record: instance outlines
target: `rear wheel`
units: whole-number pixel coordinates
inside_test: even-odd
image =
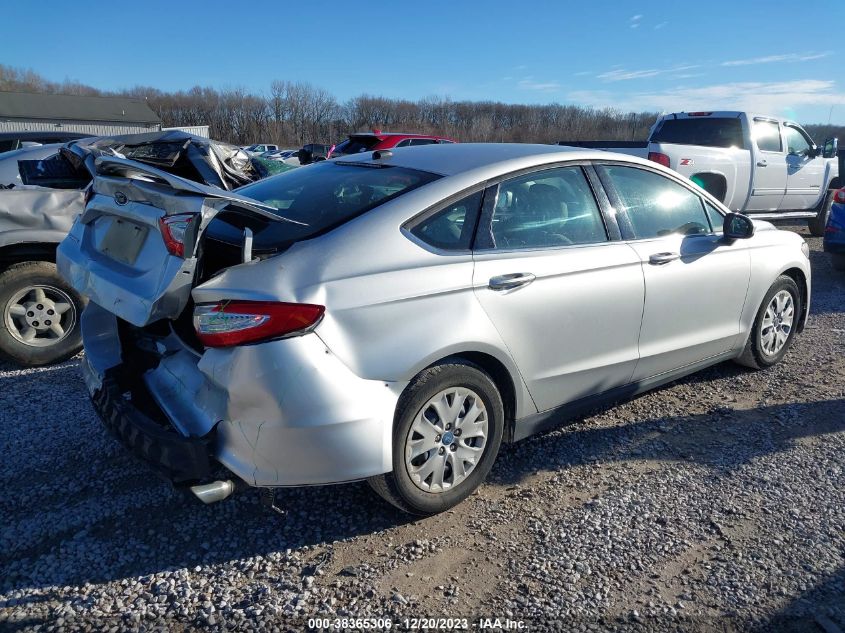
[[[79,317],[85,302],[59,275],[53,262],[30,261],[13,265],[0,274],[0,353],[21,365],[36,366],[59,362],[76,354],[81,348]]]
[[[845,254],[838,254],[834,253],[836,254],[831,254],[831,263],[833,268],[838,271],[845,271]]]
[[[826,195],[823,204],[816,217],[808,220],[808,226],[811,234],[816,237],[822,237],[830,214],[830,210],[836,190],[829,190]]]
[[[802,309],[800,292],[794,280],[786,275],[780,275],[766,295],[759,309],[745,348],[741,356],[736,360],[740,364],[757,369],[762,369],[772,366],[781,360],[791,346]]]
[[[379,495],[400,509],[413,514],[428,515],[444,511],[459,503],[468,496],[484,481],[494,462],[501,443],[504,423],[504,412],[501,397],[491,378],[475,365],[457,360],[432,367],[424,371],[409,386],[398,403],[393,438],[393,471],[370,479],[369,484]]]

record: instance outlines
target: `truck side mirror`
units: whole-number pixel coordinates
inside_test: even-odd
[[[822,156],[825,158],[834,158],[837,156],[838,148],[838,138],[833,137],[825,140],[823,144]]]
[[[723,228],[723,233],[725,238],[729,240],[744,239],[748,239],[754,235],[754,225],[751,219],[744,215],[736,213],[729,213],[724,217]]]

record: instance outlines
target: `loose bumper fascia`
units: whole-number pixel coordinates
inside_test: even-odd
[[[185,437],[151,419],[122,396],[125,391],[121,386],[118,372],[110,369],[103,377],[101,387],[91,394],[92,403],[107,429],[138,458],[151,467],[162,476],[176,484],[197,481],[208,477],[212,470],[212,462],[209,456],[212,435],[199,438]]]

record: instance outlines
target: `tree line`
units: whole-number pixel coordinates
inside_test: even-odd
[[[144,99],[166,126],[209,125],[211,138],[240,145],[258,142],[268,142],[289,147],[299,147],[308,142],[335,143],[351,132],[378,129],[441,135],[465,142],[524,142],[553,143],[563,140],[645,140],[657,116],[657,112],[625,112],[611,108],[594,108],[554,103],[542,105],[509,104],[492,101],[455,101],[441,97],[407,100],[363,94],[341,103],[328,91],[306,82],[272,81],[266,94],[259,94],[240,88],[195,87],[182,91],[163,91],[154,87],[140,86],[116,92],[103,91],[75,81],[51,82],[33,71],[0,65],[0,90],[102,96],[123,96]],[[838,136],[845,141],[845,126],[806,125],[806,129],[819,143],[826,136]]]

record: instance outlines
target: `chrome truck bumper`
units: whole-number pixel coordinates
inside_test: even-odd
[[[123,344],[117,317],[92,302],[82,316],[82,330],[86,356],[82,363],[84,378],[96,408],[108,428],[136,454],[175,481],[200,480],[217,461],[248,485],[265,487],[325,484],[357,480],[390,471],[393,420],[397,399],[407,384],[361,379],[332,354],[316,334],[228,349],[207,349],[202,355],[187,347],[174,333],[154,338],[157,366],[138,373],[131,371],[124,358],[134,352]],[[148,393],[160,415],[151,417],[144,412],[143,399]],[[131,390],[142,395],[137,404]],[[209,458],[206,465],[200,454]]]

